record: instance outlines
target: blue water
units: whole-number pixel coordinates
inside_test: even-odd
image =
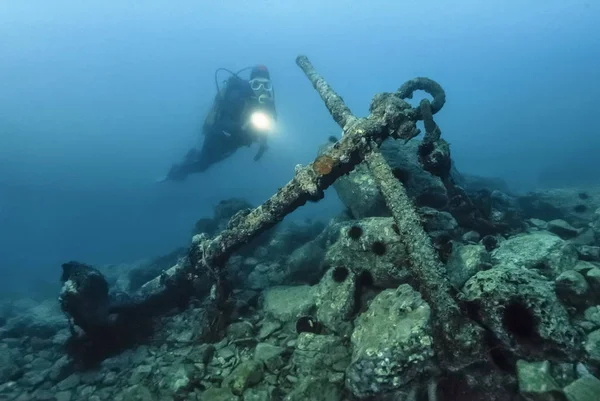
[[[394,90],[414,76],[427,76],[441,83],[447,92],[447,106],[435,117],[451,147],[453,157],[462,172],[503,177],[514,188],[524,191],[542,186],[598,182],[600,135],[596,116],[600,98],[600,4],[590,1],[457,1],[366,1],[344,2],[338,0],[182,2],[55,1],[42,2],[2,1],[0,9],[0,290],[13,291],[34,279],[57,282],[61,263],[72,258],[92,263],[117,263],[158,255],[188,242],[195,219],[208,215],[219,200],[234,196],[260,203],[291,178],[296,164],[309,162],[327,137],[340,131],[294,60],[304,53],[358,116],[365,116],[374,93]],[[213,73],[218,66],[236,70],[259,62],[269,66],[276,90],[280,129],[260,163],[251,161],[257,148],[239,150],[232,158],[180,184],[157,185],[154,181],[199,140],[199,128],[215,93]],[[342,207],[331,190],[324,201],[301,210],[292,217],[330,217]]]

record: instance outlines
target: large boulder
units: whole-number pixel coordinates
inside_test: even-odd
[[[391,217],[373,217],[355,221],[342,222],[337,225],[337,239],[329,248],[325,256],[324,265],[333,268],[342,267],[350,271],[356,276],[367,275],[374,285],[380,287],[395,287],[406,280],[408,276],[408,272],[404,265],[408,263],[408,257],[406,249],[400,239],[395,222]]]
[[[448,200],[445,187],[439,178],[424,170],[418,160],[418,147],[422,141],[414,139],[407,143],[399,140],[387,139],[380,148],[381,153],[388,162],[394,174],[404,185],[410,198],[414,201],[417,206],[425,206],[437,208],[441,208],[445,206]],[[354,218],[358,219],[368,217],[381,217],[390,215],[384,200],[374,180],[365,164],[361,163],[349,174],[336,180],[333,186],[344,205],[350,210]],[[321,148],[321,152],[329,148],[330,144]]]
[[[551,354],[570,358],[577,354],[581,340],[577,331],[571,326],[569,313],[557,297],[553,283],[537,272],[521,266],[507,265],[500,265],[491,269],[479,272],[467,281],[462,290],[463,296],[474,317],[493,332],[502,349],[525,358],[542,358]]]
[[[379,396],[385,393],[400,389],[431,366],[433,354],[431,324],[431,312],[428,304],[424,302],[419,293],[415,291],[406,283],[395,289],[385,290],[376,296],[371,303],[367,312],[360,315],[351,338],[353,349],[351,362],[346,372],[346,386],[357,397]]]
[[[600,187],[594,188],[563,188],[553,189],[531,192],[519,198],[519,202],[526,217],[531,218],[536,218],[548,221],[558,219],[564,220],[576,228],[586,227],[594,218],[594,213],[600,206]]]
[[[571,244],[551,233],[544,231],[538,231],[530,233],[517,235],[501,243],[491,254],[492,264],[498,264],[511,265],[517,267],[522,267],[536,270],[547,277],[553,279],[565,271],[573,269],[578,260],[578,256],[577,249]]]

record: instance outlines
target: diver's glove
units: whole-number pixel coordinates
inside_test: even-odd
[[[268,148],[268,147],[265,143],[261,144],[256,155],[255,155],[253,159],[254,161],[258,161],[262,156],[264,153]]]

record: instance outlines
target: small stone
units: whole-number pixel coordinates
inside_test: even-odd
[[[586,261],[600,261],[600,247],[596,246],[583,245],[578,247],[577,248],[578,253],[580,259]]]
[[[49,374],[49,379],[55,382],[58,382],[64,379],[72,373],[73,369],[71,362],[67,356],[63,356],[57,360],[52,367]]]
[[[57,393],[56,392],[55,399],[56,397],[56,401],[70,401],[72,397],[72,393],[69,391],[62,391]]]
[[[236,367],[229,377],[224,381],[224,385],[230,387],[234,395],[242,395],[245,389],[257,384],[262,380],[264,374],[262,363],[254,361],[245,361]]]
[[[531,226],[536,228],[540,230],[547,230],[548,226],[548,223],[545,221],[540,219],[534,218],[532,218],[527,221]]]
[[[588,228],[589,229],[584,229],[580,231],[576,237],[569,240],[572,244],[579,246],[590,246],[594,245],[596,241],[595,236],[595,234],[593,230]]]
[[[590,360],[596,363],[600,363],[600,330],[596,330],[588,334],[584,347],[587,352],[589,356]]]
[[[577,247],[577,252],[579,255],[579,259],[591,262],[596,262],[600,261],[600,246],[581,245]]]
[[[81,383],[90,385],[92,384],[96,384],[102,381],[103,379],[103,374],[99,371],[88,371],[81,374],[80,373]]]
[[[57,384],[57,388],[61,391],[72,389],[76,387],[80,384],[80,376],[76,374],[72,374]]]
[[[446,268],[450,281],[455,287],[460,289],[468,279],[480,271],[487,269],[490,265],[490,256],[483,245],[462,245],[454,248],[447,263]]]
[[[211,387],[202,393],[199,399],[201,401],[237,401],[240,399],[232,393],[230,388],[226,387],[219,388],[215,387]]]
[[[94,393],[96,389],[95,386],[84,386],[82,389],[80,386],[79,395],[85,399],[87,399],[90,395]]]
[[[339,385],[330,382],[327,377],[306,377],[296,384],[293,389],[284,399],[284,401],[304,401],[308,400],[313,401],[337,401],[341,400],[341,390]]]
[[[254,266],[258,264],[258,262],[257,258],[251,257],[247,257],[243,262],[244,265],[249,266]]]
[[[23,378],[23,382],[32,387],[36,388],[40,385],[46,380],[47,372],[48,371],[28,371],[24,374]]]
[[[587,272],[596,267],[599,267],[596,264],[588,261],[578,261],[573,268],[573,270],[578,272],[584,275],[584,277],[587,273]]]
[[[480,239],[481,238],[480,234],[475,231],[469,231],[462,235],[462,240],[466,243],[476,244]]]
[[[531,401],[560,400],[561,390],[550,374],[550,364],[548,361],[538,362],[529,362],[522,360],[517,360],[517,372],[519,388],[520,393],[526,400]]]
[[[258,336],[260,340],[264,340],[265,339],[281,328],[281,323],[277,321],[271,320],[267,320],[265,321],[264,321],[260,330]]]
[[[244,392],[243,397],[243,401],[272,401],[271,393],[272,392],[265,388],[249,388]]]
[[[278,371],[285,364],[282,356],[285,350],[284,348],[266,343],[259,343],[256,347],[254,354],[254,360],[264,363],[267,370],[274,373]]]
[[[239,322],[235,322],[231,324],[227,327],[226,332],[227,338],[231,341],[244,338],[253,337],[254,335],[254,329],[253,325],[249,322],[245,321],[241,321]]]
[[[143,380],[150,375],[153,369],[152,366],[148,365],[143,365],[136,367],[132,372],[128,381],[131,386],[134,386],[138,384]]]
[[[569,401],[596,401],[599,399],[600,389],[600,380],[593,376],[590,375],[579,378],[564,388],[564,393]]]
[[[568,239],[576,237],[579,233],[578,230],[565,221],[560,219],[556,219],[548,222],[548,231],[558,235],[559,236],[564,239]]]
[[[103,384],[106,386],[112,386],[117,383],[117,377],[116,373],[111,371],[111,372],[106,373],[106,374],[104,377]]]
[[[586,309],[584,313],[584,318],[591,323],[596,327],[600,327],[600,306],[596,305],[598,306],[593,306]]]
[[[32,400],[35,401],[55,401],[56,399],[54,392],[44,389],[37,389],[32,395]]]
[[[139,401],[152,401],[156,400],[151,391],[146,387],[140,384],[135,385],[130,387],[117,394],[114,398],[114,401],[130,401],[134,400]]]
[[[217,354],[219,358],[223,358],[224,361],[226,361],[234,357],[236,355],[235,354],[234,350],[230,347],[226,347],[220,350],[219,350]]]
[[[591,269],[585,274],[585,275],[588,282],[592,290],[595,294],[600,294],[600,268],[596,267],[595,267]]]
[[[572,270],[561,273],[555,280],[555,291],[560,300],[568,305],[579,306],[585,305],[588,301],[588,294],[590,289],[589,285],[582,274]]]

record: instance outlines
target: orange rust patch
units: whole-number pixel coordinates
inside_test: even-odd
[[[335,160],[331,157],[326,155],[322,155],[317,158],[313,164],[313,169],[316,173],[320,175],[324,175],[329,174],[332,170],[335,164]]]

